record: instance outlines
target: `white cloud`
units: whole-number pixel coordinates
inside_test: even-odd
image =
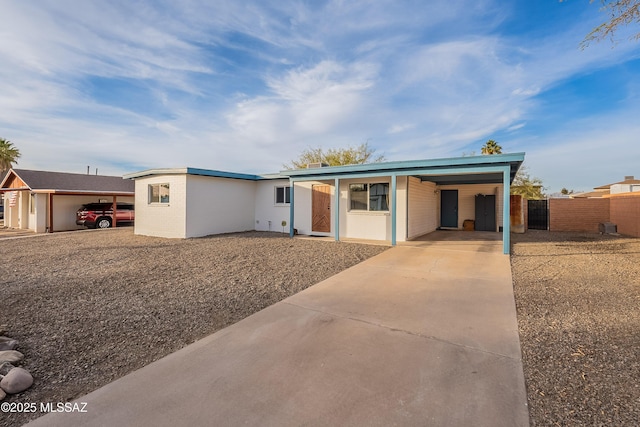
[[[606,44],[578,51],[576,36],[589,29],[590,22],[567,25],[566,32],[533,39],[501,34],[498,24],[509,17],[499,2],[408,1],[400,7],[396,1],[250,2],[185,0],[180,2],[58,2],[2,2],[0,14],[6,17],[0,30],[0,54],[3,58],[0,79],[0,135],[13,141],[24,152],[20,164],[44,169],[73,170],[91,164],[120,173],[132,167],[192,166],[261,172],[276,170],[306,146],[332,147],[369,141],[391,160],[457,155],[471,143],[505,131],[534,158],[549,144],[574,149],[583,135],[535,140],[534,148],[529,150],[519,131],[528,131],[546,91],[574,76],[639,57],[636,45],[621,45],[612,50]],[[97,78],[128,84],[121,92],[96,95]],[[611,132],[625,149],[630,149],[626,132]],[[600,134],[596,125],[590,134]]]

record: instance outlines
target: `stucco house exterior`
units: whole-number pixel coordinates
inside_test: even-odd
[[[251,230],[280,231],[284,229],[290,233],[333,237],[337,240],[351,238],[388,241],[392,244],[410,240],[438,229],[462,229],[464,220],[473,220],[477,230],[503,231],[504,253],[509,252],[509,197],[504,197],[524,159],[524,153],[506,154],[327,167],[282,171],[276,174],[256,175],[190,168],[153,169],[127,174],[123,178],[135,180],[136,234],[174,238],[189,238],[221,233]]]
[[[85,228],[76,224],[76,212],[83,204],[102,201],[109,202],[134,202],[134,183],[119,176],[111,176],[67,173],[19,169],[10,169],[0,184],[0,194],[4,200],[4,225],[11,228],[30,230],[38,233],[81,229]]]

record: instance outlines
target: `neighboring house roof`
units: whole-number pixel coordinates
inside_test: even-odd
[[[61,192],[78,193],[99,193],[134,194],[135,186],[133,182],[118,176],[111,176],[69,173],[30,170],[22,169],[11,169],[0,184],[0,189],[5,190],[14,190],[27,189],[36,192],[40,192],[57,193]]]
[[[610,190],[599,190],[597,191],[577,193],[576,193],[569,195],[571,199],[572,198],[601,198],[610,194]]]
[[[609,190],[611,186],[619,184],[640,184],[640,180],[636,179],[632,176],[628,177],[626,177],[624,181],[622,181],[597,187],[594,187],[594,190]]]

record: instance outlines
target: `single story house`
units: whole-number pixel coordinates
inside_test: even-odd
[[[66,173],[20,169],[11,169],[5,176],[0,185],[0,192],[4,200],[4,222],[6,227],[32,230],[38,233],[81,229],[85,227],[76,225],[76,211],[84,204],[94,202],[134,202],[134,183],[119,176],[112,176]]]
[[[193,168],[153,169],[128,174],[123,177],[135,180],[136,234],[175,238],[185,238],[248,230],[297,232],[301,234],[342,238],[352,238],[388,241],[393,245],[400,241],[408,241],[438,229],[462,229],[465,220],[474,220],[475,230],[503,231],[504,254],[509,253],[509,199],[510,185],[524,160],[524,153],[515,153],[441,159],[432,159],[290,170],[268,175],[254,175]]]

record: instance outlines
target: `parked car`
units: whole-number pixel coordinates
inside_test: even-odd
[[[113,223],[113,202],[107,203],[91,203],[83,205],[76,213],[76,224],[85,226],[89,228],[110,228]],[[127,224],[132,224],[135,218],[134,205],[129,203],[119,203],[117,203],[116,225]]]

